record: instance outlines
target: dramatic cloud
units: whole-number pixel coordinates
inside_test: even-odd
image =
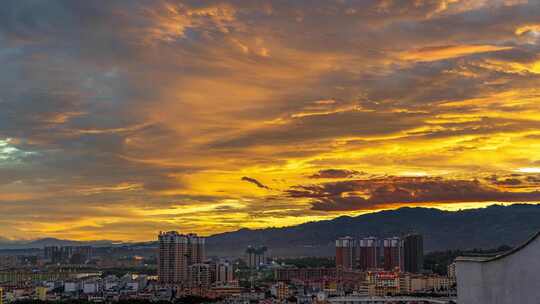
[[[440,208],[477,207],[489,202],[535,202],[540,188],[540,110],[540,2],[521,0],[369,0],[363,1],[319,0],[308,1],[170,0],[69,1],[4,0],[0,8],[0,212],[0,236],[11,238],[57,237],[149,240],[160,230],[181,229],[208,234],[248,227],[283,226],[404,205],[424,204]]]
[[[354,171],[356,170],[338,169],[323,169],[325,170],[321,170],[314,174],[309,177],[312,178],[317,179],[324,178],[351,178],[360,175],[362,175],[362,172]]]
[[[244,181],[251,183],[255,185],[260,188],[266,189],[270,189],[269,187],[263,184],[256,179],[244,176],[241,180]]]
[[[502,47],[486,45],[460,45],[456,46],[442,46],[428,47],[416,50],[408,51],[403,54],[403,59],[407,60],[420,61],[435,61],[465,56],[473,54],[497,51],[506,50],[512,49],[512,47]]]
[[[303,186],[295,186],[286,192],[293,198],[308,198],[313,199],[312,208],[316,210],[328,211],[369,210],[388,207],[390,205],[434,203],[496,202],[511,202],[540,201],[540,191],[522,192],[509,192],[485,185],[476,180],[449,180],[441,178],[421,177],[397,177],[391,176],[382,178],[359,180],[354,180]],[[516,181],[505,180],[503,184],[514,184]]]

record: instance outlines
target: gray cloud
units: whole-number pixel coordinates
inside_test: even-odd
[[[540,191],[507,192],[482,184],[477,180],[459,180],[425,177],[396,177],[391,176],[382,178],[359,180],[354,180],[293,187],[287,191],[288,195],[295,198],[313,198],[312,210],[328,211],[369,210],[388,207],[390,205],[431,203],[494,202],[512,202],[535,201],[540,200]]]
[[[316,173],[310,176],[310,178],[318,179],[321,178],[351,178],[360,175],[365,174],[363,173],[355,170],[339,169],[322,169],[324,170],[320,170]]]
[[[198,186],[198,180],[227,177],[261,171],[261,179],[271,180],[270,171],[284,179],[304,178],[314,171],[313,178],[358,178],[356,170],[338,169],[362,161],[358,166],[379,171],[401,165],[424,169],[441,166],[445,159],[476,151],[506,155],[523,154],[514,138],[538,129],[536,95],[539,73],[532,68],[539,58],[539,43],[534,30],[517,33],[519,26],[540,24],[540,4],[533,2],[502,6],[502,1],[460,1],[452,4],[442,0],[350,1],[308,1],[280,2],[145,0],[126,1],[6,0],[0,7],[0,188],[4,201],[0,209],[17,221],[0,222],[0,231],[18,231],[17,225],[66,221],[113,218],[120,224],[102,223],[100,228],[80,227],[81,233],[110,230],[120,233],[122,222],[156,230],[159,222],[135,223],[115,210],[103,211],[107,206],[123,207],[127,204],[149,210],[179,205],[205,205],[232,198],[240,200],[242,195],[228,192],[219,197]],[[312,198],[316,210],[351,210],[395,202],[466,201],[494,199],[512,201],[536,199],[534,177],[503,176],[487,186],[464,180],[432,181],[387,180],[384,186],[352,183],[293,187],[284,203],[268,197],[253,199],[270,210],[252,205],[234,208],[218,207],[223,223],[231,213],[230,228],[238,227],[241,216],[252,217],[301,215],[307,210],[293,198]],[[510,170],[539,161],[528,154],[519,158],[496,158]],[[449,164],[445,165],[462,170],[464,175],[474,175],[470,167],[480,170],[490,164]],[[515,194],[491,188],[497,186],[527,189]],[[262,188],[271,189],[257,180],[246,176],[241,179]],[[434,148],[422,154],[411,152],[418,145]],[[501,134],[509,140],[505,144],[489,142]],[[451,53],[460,47],[473,49],[457,55]],[[377,155],[362,155],[371,149],[381,149]],[[461,141],[436,142],[459,137],[467,138]]]
[[[244,176],[244,177],[241,178],[242,181],[245,181],[253,184],[260,188],[266,189],[270,189],[270,188],[262,183],[256,179]]]

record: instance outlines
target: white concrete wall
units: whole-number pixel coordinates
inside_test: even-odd
[[[456,267],[458,290],[458,304],[540,304],[540,237],[537,237],[532,243],[518,251],[501,259],[487,262],[458,261]]]

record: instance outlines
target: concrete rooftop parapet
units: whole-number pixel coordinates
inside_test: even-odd
[[[457,257],[455,261],[458,262],[474,262],[485,263],[499,260],[512,255],[520,251],[536,240],[536,239],[540,237],[540,231],[537,233],[526,242],[519,246],[507,252],[493,256],[465,256]]]
[[[456,259],[456,269],[459,304],[540,304],[540,232],[536,234],[523,244],[505,253],[489,257],[460,257]]]

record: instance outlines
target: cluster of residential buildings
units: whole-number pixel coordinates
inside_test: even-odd
[[[112,302],[124,299],[171,300],[184,296],[195,295],[219,300],[226,304],[281,303],[296,303],[300,304],[329,303],[329,299],[351,295],[366,297],[385,297],[429,293],[435,295],[445,295],[455,287],[455,276],[441,276],[423,272],[423,240],[421,235],[416,234],[381,239],[373,237],[361,238],[344,237],[336,240],[335,267],[297,267],[273,261],[266,246],[248,246],[241,262],[237,259],[209,258],[206,252],[206,238],[193,234],[182,234],[175,231],[159,232],[153,274],[129,273],[119,276],[104,273],[108,268],[99,265],[125,265],[116,263],[126,258],[106,258],[96,253],[97,248],[87,247],[46,247],[42,256],[36,261],[20,258],[10,258],[10,265],[0,272],[0,304],[22,299],[54,300],[81,299],[96,302]],[[140,265],[127,262],[126,267]],[[455,274],[454,267],[448,273]],[[6,259],[0,259],[6,264]]]
[[[20,255],[6,255],[8,256],[4,256],[0,257],[0,269],[5,269],[18,267],[33,266],[44,265],[44,264],[43,260],[39,259],[38,256]]]
[[[93,249],[91,246],[49,246],[44,248],[44,260],[49,263],[56,264],[84,264],[90,261],[92,257]]]
[[[128,249],[122,248],[115,248],[84,246],[48,246],[40,250],[29,250],[29,252],[15,252],[11,254],[7,254],[0,255],[0,270],[11,269],[41,269],[52,266],[65,267],[83,267],[100,269],[138,267],[145,267],[145,258],[139,255],[131,254]],[[152,251],[149,255],[156,255]]]
[[[45,280],[25,281],[25,284],[5,284],[1,287],[2,299],[1,304],[18,300],[31,300],[52,301],[71,300],[75,299],[82,300],[87,300],[97,302],[109,302],[127,299],[172,300],[172,293],[160,287],[156,282],[155,277],[143,275],[126,275],[119,277],[112,275],[104,277],[99,273],[79,277],[75,276]]]
[[[358,239],[350,237],[344,237],[336,240],[336,268],[344,270],[351,270],[356,269],[364,271],[376,269],[383,269],[387,271],[399,271],[413,273],[417,273],[421,272],[423,265],[423,237],[418,234],[409,234],[402,237],[395,237],[380,239],[373,237]]]
[[[333,291],[344,294],[349,293],[365,296],[385,296],[406,295],[424,293],[428,293],[446,295],[455,287],[455,277],[443,276],[432,274],[417,274],[401,272],[378,270],[373,270],[365,272],[359,271],[338,271],[334,268],[308,268],[282,267],[274,270],[276,281],[289,283],[296,286],[301,286],[307,290],[322,291]]]
[[[321,297],[320,293],[337,295],[352,294],[367,296],[385,296],[406,295],[418,293],[447,294],[455,285],[455,278],[424,273],[422,269],[423,263],[423,237],[418,234],[409,234],[404,236],[381,239],[371,237],[360,239],[345,237],[336,240],[336,248],[335,267],[325,268],[320,267],[302,268],[268,263],[268,249],[263,246],[255,247],[249,246],[245,252],[245,262],[247,267],[252,270],[262,271],[270,269],[273,275],[272,281],[265,285],[266,291],[276,299],[283,301],[292,297],[310,298],[313,300]],[[236,270],[233,264],[207,260],[205,254],[205,239],[193,234],[184,235],[176,232],[167,232],[159,234],[159,257],[158,268],[159,282],[164,286],[169,286],[179,293],[212,296],[238,295],[241,290],[235,277]],[[253,281],[249,288],[254,289]],[[254,280],[250,273],[249,279]]]
[[[175,231],[170,232],[160,233],[158,237],[159,241],[158,268],[157,267],[159,282],[162,286],[173,288],[178,294],[194,294],[204,296],[230,290],[232,293],[238,289],[238,282],[235,278],[233,264],[228,261],[207,259],[206,254],[205,238],[197,236],[196,234],[181,234]]]
[[[246,254],[245,261],[248,267],[252,269],[254,268],[257,269],[266,265],[268,261],[268,248],[265,246],[248,246],[245,253]]]
[[[336,240],[336,268],[306,268],[284,267],[275,270],[275,280],[285,282],[305,287],[311,290],[320,290],[333,291],[339,294],[352,294],[368,297],[405,295],[424,293],[447,295],[455,288],[455,272],[450,272],[453,276],[441,276],[423,271],[423,237],[418,234],[409,234],[402,237],[394,237],[381,239],[374,237],[368,237],[360,239],[349,237],[343,237]]]

